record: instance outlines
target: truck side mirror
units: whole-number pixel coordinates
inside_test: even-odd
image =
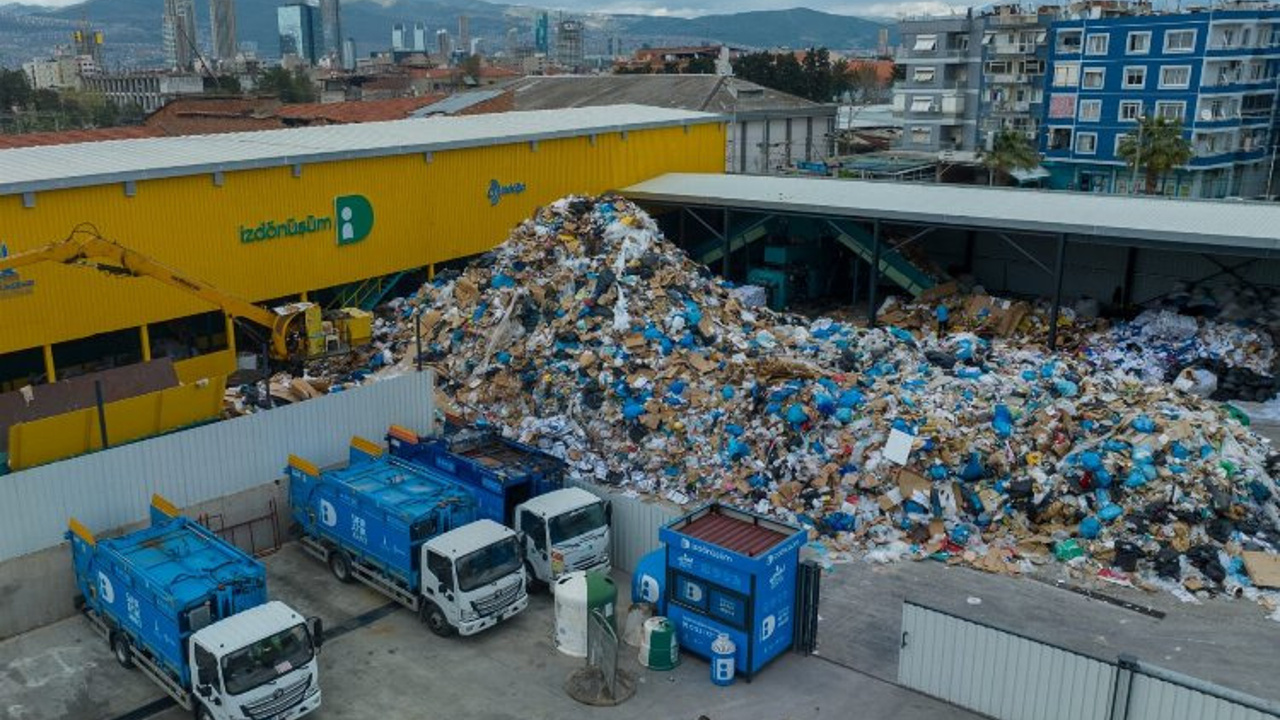
[[[202,698],[209,699],[213,693],[211,685],[207,684],[201,684],[197,686],[197,692]]]
[[[440,582],[438,586],[437,591],[440,593],[445,593],[447,590],[446,585],[444,582]]]
[[[318,652],[324,644],[324,633],[323,622],[320,617],[311,617],[307,621],[311,636],[314,649]]]
[[[606,524],[611,526],[612,522],[612,501],[604,501],[604,508],[606,520]]]

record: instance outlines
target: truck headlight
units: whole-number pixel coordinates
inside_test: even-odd
[[[475,610],[464,608],[460,612],[460,619],[465,622],[473,621],[479,619],[479,615]]]

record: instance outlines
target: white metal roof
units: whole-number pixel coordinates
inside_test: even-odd
[[[456,559],[507,537],[514,536],[514,531],[490,519],[480,519],[426,541],[427,547],[452,559]]]
[[[1280,255],[1280,203],[1219,201],[1120,196],[958,185],[863,181],[818,178],[672,173],[631,186],[622,192],[632,199],[659,203],[848,218],[876,219],[911,224],[987,229],[1017,233],[1066,234],[1069,241],[1157,246],[1172,249],[1229,251],[1259,256]]]
[[[219,656],[244,647],[250,643],[260,640],[288,628],[304,622],[304,618],[280,601],[271,601],[236,614],[230,618],[220,621],[200,630],[194,635],[195,639]]]
[[[441,117],[224,134],[121,140],[0,150],[0,195],[213,172],[284,166],[357,158],[419,153],[661,127],[717,122],[723,119],[716,114],[632,105],[617,105],[564,110],[517,112],[458,117]]]
[[[523,506],[534,513],[543,514],[558,514],[564,511],[575,509],[589,505],[600,500],[597,496],[585,490],[575,487],[566,487],[566,488],[534,497],[524,502]]]

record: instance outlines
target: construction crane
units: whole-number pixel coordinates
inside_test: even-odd
[[[0,273],[44,262],[90,267],[112,275],[134,277],[148,277],[196,296],[216,306],[233,319],[244,320],[267,329],[271,337],[269,353],[274,361],[299,362],[325,354],[328,350],[319,307],[312,303],[303,302],[267,309],[219,290],[210,284],[183,274],[149,257],[102,236],[91,224],[79,225],[65,238],[37,249],[0,258]]]

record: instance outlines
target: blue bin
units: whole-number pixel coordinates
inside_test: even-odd
[[[728,686],[734,684],[736,659],[736,647],[727,633],[720,633],[710,648],[710,657],[711,679],[712,683],[718,686]]]
[[[648,602],[655,606],[655,614],[659,616],[665,615],[665,601],[666,549],[661,547],[641,558],[632,576],[631,603]]]

